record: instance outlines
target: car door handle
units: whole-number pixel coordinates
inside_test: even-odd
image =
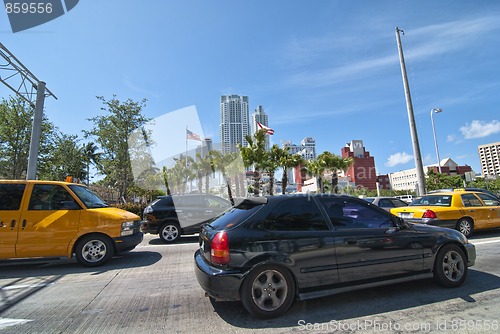
[[[23,230],[26,226],[27,221],[25,220],[23,220],[22,224],[22,228]]]
[[[11,228],[14,228],[16,224],[16,221],[13,219],[11,222]]]
[[[345,243],[349,245],[354,245],[358,243],[358,241],[356,240],[351,239],[347,239],[346,238]]]
[[[473,210],[469,210],[469,212],[476,212]]]
[[[213,210],[207,210],[204,212],[209,213],[213,213]]]
[[[178,213],[182,213],[183,211],[184,210],[176,209],[175,212]]]

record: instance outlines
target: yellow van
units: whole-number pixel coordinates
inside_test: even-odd
[[[111,207],[86,187],[80,184],[64,182],[30,180],[26,181],[12,180],[0,180],[0,260],[29,258],[64,257],[72,258],[73,253],[80,264],[90,267],[98,266],[109,260],[114,254],[132,249],[142,241],[144,235],[140,231],[140,217],[127,211]]]

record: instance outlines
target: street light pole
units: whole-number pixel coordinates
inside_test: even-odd
[[[434,116],[433,118],[434,113],[438,113],[442,112],[442,109],[440,108],[433,108],[431,111],[431,120],[433,132],[434,139],[436,152],[438,164],[438,169],[439,173],[443,172],[441,170],[440,159],[436,134],[434,122]]]

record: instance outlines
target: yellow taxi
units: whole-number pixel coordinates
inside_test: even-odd
[[[451,191],[428,194],[414,200],[409,206],[397,208],[392,208],[389,212],[402,218],[407,222],[412,223],[420,223],[445,227],[453,228],[459,231],[467,237],[469,236],[476,230],[500,227],[500,201],[496,198],[486,193],[480,192],[460,190]]]

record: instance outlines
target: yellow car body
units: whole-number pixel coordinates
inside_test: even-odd
[[[412,223],[420,223],[445,227],[453,228],[461,232],[466,236],[469,236],[476,230],[500,227],[500,201],[496,198],[486,193],[471,191],[452,191],[429,194],[425,195],[415,200],[407,207],[394,208],[390,210],[391,213],[402,218],[407,222]]]

